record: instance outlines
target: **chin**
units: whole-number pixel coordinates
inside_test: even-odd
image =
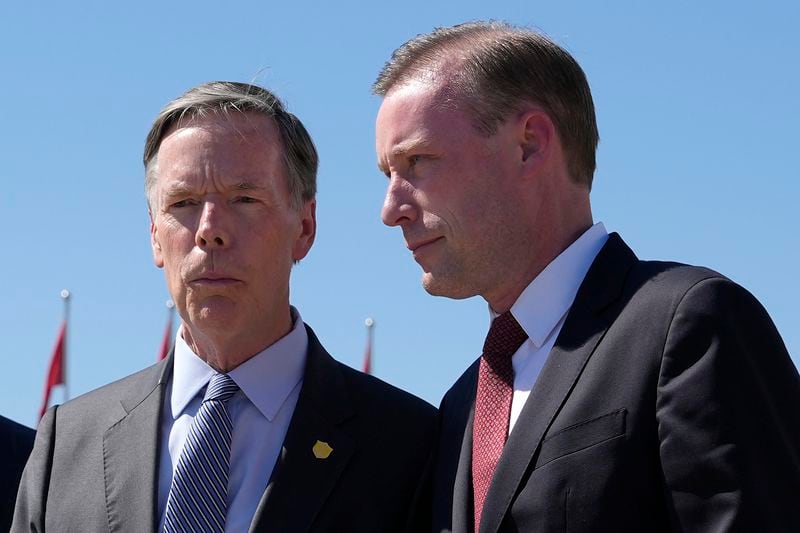
[[[212,301],[205,300],[201,305],[190,307],[190,314],[192,321],[196,326],[208,329],[220,329],[229,328],[236,324],[238,320],[239,311],[236,307],[235,303],[226,299],[215,299]]]
[[[432,296],[439,296],[454,299],[465,299],[476,295],[477,293],[468,289],[464,284],[460,284],[454,279],[442,276],[436,276],[429,272],[425,272],[422,277],[422,284],[424,289]]]

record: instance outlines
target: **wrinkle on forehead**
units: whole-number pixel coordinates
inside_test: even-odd
[[[180,134],[182,130],[198,129],[207,132],[213,136],[217,134],[229,135],[232,131],[242,144],[249,144],[263,136],[264,130],[277,127],[272,119],[263,114],[251,111],[227,111],[213,110],[213,112],[182,117],[178,120],[165,132],[162,142],[172,135]]]
[[[282,150],[279,144],[277,126],[267,117],[257,119],[259,115],[242,113],[228,117],[219,114],[186,121],[165,137],[160,148],[159,172],[172,177],[167,184],[160,180],[160,190],[169,194],[186,193],[190,187],[196,192],[210,186],[217,190],[246,190],[263,189],[266,176],[259,175],[269,169],[283,169],[281,158]],[[257,173],[253,163],[260,169]]]

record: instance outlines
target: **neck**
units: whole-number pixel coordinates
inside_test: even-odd
[[[270,346],[290,332],[293,326],[290,311],[287,309],[285,316],[278,320],[258,329],[257,333],[251,334],[239,331],[234,334],[224,328],[220,331],[201,330],[186,322],[182,323],[181,335],[191,350],[213,368],[221,373],[228,373]]]
[[[495,313],[500,314],[509,310],[528,286],[548,265],[592,226],[591,213],[588,218],[573,225],[569,231],[562,232],[561,238],[549,242],[541,241],[546,245],[537,250],[533,250],[529,257],[521,262],[516,275],[511,276],[508,283],[494,291],[488,292],[483,296]]]

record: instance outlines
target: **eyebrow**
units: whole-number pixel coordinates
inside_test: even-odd
[[[235,187],[236,190],[255,190],[264,189],[264,187],[255,184],[250,182],[244,181],[240,181]]]
[[[392,147],[391,152],[391,157],[395,157],[402,156],[416,149],[422,149],[427,150],[430,144],[430,142],[424,137],[420,136],[404,140]],[[388,168],[384,168],[382,162],[378,160],[377,165],[379,171],[388,176]]]
[[[407,139],[397,144],[392,148],[391,153],[394,156],[402,155],[417,148],[427,148],[429,141],[422,137],[414,137],[416,138]]]
[[[177,183],[169,186],[164,190],[164,194],[168,196],[176,196],[188,194],[192,194],[196,192],[193,188],[189,187],[182,183]],[[234,190],[263,190],[264,187],[248,181],[238,181],[238,183],[231,188]]]
[[[172,184],[167,187],[162,191],[165,196],[177,196],[191,193],[192,191],[190,188],[183,184]]]

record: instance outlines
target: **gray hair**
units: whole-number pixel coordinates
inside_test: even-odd
[[[371,88],[376,95],[384,96],[394,87],[412,80],[437,76],[443,79],[442,85],[463,97],[467,109],[474,117],[474,127],[485,136],[494,135],[499,125],[513,113],[532,103],[541,106],[553,121],[566,152],[571,179],[590,188],[596,165],[595,154],[599,139],[592,96],[583,70],[569,53],[548,38],[534,31],[495,21],[479,21],[443,28],[413,38],[394,51]]]
[[[256,85],[237,82],[215,81],[196,86],[167,104],[156,118],[146,138],[143,159],[145,170],[145,191],[149,207],[153,208],[152,195],[156,178],[158,150],[165,135],[173,126],[183,121],[203,117],[210,113],[253,112],[263,114],[275,122],[283,144],[283,154],[288,176],[288,183],[292,206],[297,210],[306,202],[314,198],[316,193],[316,175],[318,167],[318,155],[312,139],[300,120],[287,110],[279,98],[268,90]]]

